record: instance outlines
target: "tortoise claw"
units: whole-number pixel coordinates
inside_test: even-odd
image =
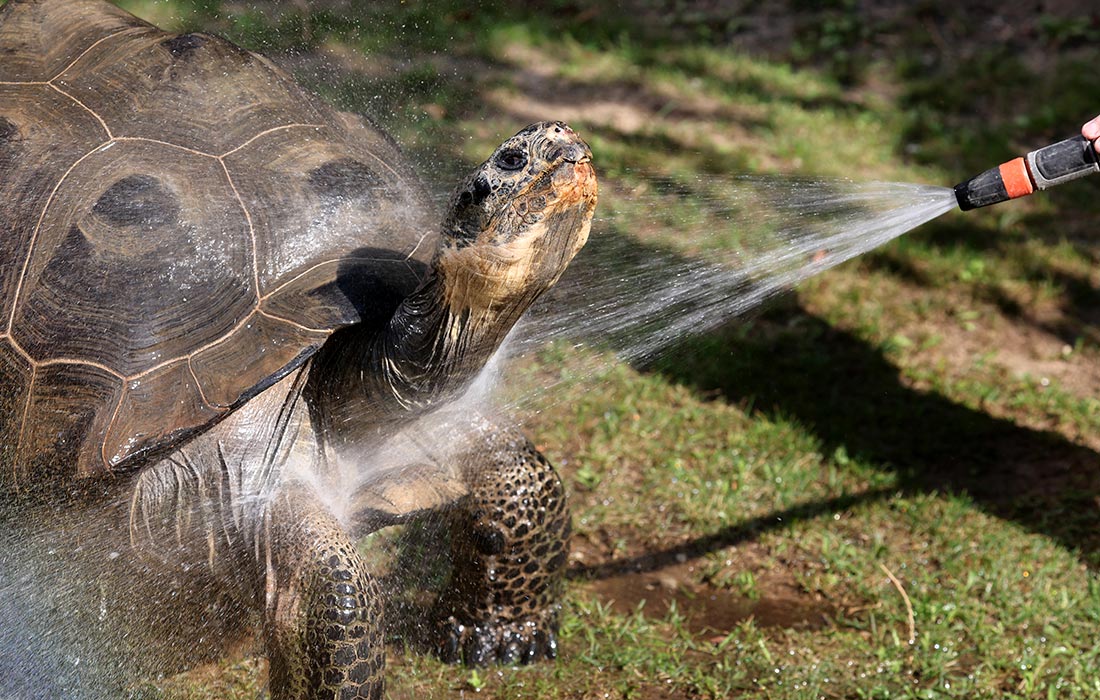
[[[558,644],[555,632],[548,632],[546,636],[544,654],[545,658],[549,660],[555,660],[558,656]]]
[[[536,641],[526,647],[523,652],[522,661],[522,665],[529,665],[538,661],[543,657],[543,646],[536,638]]]
[[[499,625],[465,625],[450,617],[442,623],[438,649],[440,657],[446,663],[463,662],[467,665],[477,667],[498,664],[510,666],[527,665],[544,660],[551,660],[557,658],[557,640],[554,630],[542,629],[533,621],[516,622]]]
[[[501,649],[498,658],[499,663],[503,665],[512,666],[517,665],[521,657],[520,646],[518,642],[513,641],[505,646]]]
[[[474,634],[467,638],[464,648],[464,658],[467,665],[477,667],[485,666],[494,659],[495,654],[491,644],[491,640],[476,630]]]
[[[461,648],[461,640],[465,630],[463,626],[457,624],[447,629],[442,638],[442,642],[439,647],[439,656],[444,663],[452,664],[456,664],[460,663],[462,659]]]

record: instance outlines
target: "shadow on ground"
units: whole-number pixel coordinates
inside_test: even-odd
[[[881,352],[860,339],[798,308],[764,316],[750,327],[736,327],[685,343],[668,355],[676,361],[662,362],[652,370],[710,397],[717,393],[726,401],[752,406],[756,413],[792,418],[820,437],[826,455],[841,446],[851,457],[897,473],[900,489],[809,504],[775,516],[790,522],[902,491],[928,493],[965,493],[987,512],[1053,538],[1068,549],[1080,551],[1084,561],[1095,568],[1100,562],[1100,455],[1055,433],[1031,429],[953,402],[939,394],[905,386],[898,369]],[[681,547],[695,555],[735,543],[745,536],[744,531],[777,523],[771,515],[758,524],[744,523]],[[725,355],[727,362],[715,362],[714,355]]]
[[[641,371],[654,372],[695,391],[700,397],[753,408],[753,413],[795,421],[819,439],[823,455],[842,450],[854,460],[897,475],[897,487],[815,501],[747,520],[676,546],[571,569],[573,578],[606,579],[627,571],[654,571],[756,538],[761,533],[905,492],[966,494],[986,512],[1057,540],[1093,567],[1100,566],[1100,454],[1056,432],[1030,428],[990,414],[992,409],[959,404],[934,390],[913,388],[903,379],[901,370],[877,347],[792,303],[781,303],[754,318],[746,318],[664,349],[655,362],[638,364]],[[705,265],[665,248],[639,242],[606,221],[577,266],[548,298],[561,319],[574,319],[569,307],[580,302],[599,309],[602,316],[628,317],[611,333],[598,326],[599,336],[584,337],[585,326],[564,324],[550,330],[557,336],[589,343],[626,355],[644,329],[631,300],[635,289],[664,289],[665,271],[701,270]],[[1081,281],[1061,296],[1067,322],[1076,329],[1091,326],[1075,290],[1087,296],[1096,292]],[[637,270],[645,270],[644,281],[623,285]],[[689,307],[692,300],[673,296],[667,304]],[[1040,330],[1057,338],[1066,329],[1050,326]],[[895,274],[907,278],[920,272],[898,269]]]

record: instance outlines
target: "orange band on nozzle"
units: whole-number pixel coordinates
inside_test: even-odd
[[[1002,164],[998,168],[1009,198],[1016,198],[1032,194],[1035,190],[1024,158],[1020,157]]]

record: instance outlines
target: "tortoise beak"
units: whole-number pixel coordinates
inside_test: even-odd
[[[563,131],[569,138],[568,142],[565,146],[563,155],[563,159],[572,163],[587,163],[592,161],[592,152],[588,144],[574,131],[569,127],[563,124]]]
[[[551,122],[546,125],[546,138],[558,151],[550,161],[555,162],[560,160],[575,164],[580,163],[589,163],[592,159],[592,153],[590,148],[573,129],[563,122]]]
[[[585,142],[578,139],[576,143],[567,148],[563,157],[567,161],[573,163],[588,163],[592,161],[592,153],[590,148]]]
[[[570,193],[562,199],[577,202],[585,201],[594,206],[597,189],[595,171],[592,165],[592,151],[586,142],[570,127],[562,122],[551,122],[547,137],[555,140],[560,149],[558,169],[562,183]]]

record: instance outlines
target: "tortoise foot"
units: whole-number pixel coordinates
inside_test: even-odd
[[[485,452],[471,461],[474,478],[469,497],[451,515],[453,573],[449,586],[437,605],[435,619],[440,621],[439,649],[443,660],[477,666],[499,663],[514,666],[557,657],[557,624],[570,529],[569,515],[563,486],[553,467],[526,438],[504,431],[487,442]]]
[[[308,491],[290,488],[272,504],[270,581],[275,582],[266,628],[271,700],[381,700],[384,693],[384,669],[383,594],[376,580],[370,577],[345,531]]]
[[[483,623],[463,624],[452,616],[441,623],[441,635],[438,652],[444,662],[480,667],[495,664],[511,666],[529,664],[556,658],[558,649],[556,622],[551,620],[541,620],[515,621],[503,624]]]

